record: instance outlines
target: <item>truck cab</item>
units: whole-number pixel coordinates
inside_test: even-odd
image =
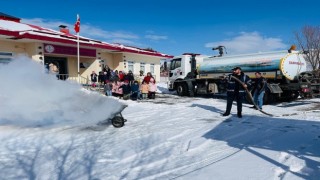
[[[203,61],[203,58],[208,57],[199,54],[189,53],[184,53],[184,54],[180,56],[176,56],[170,60],[170,67],[169,76],[168,89],[171,90],[175,90],[175,83],[180,81],[186,78],[187,74],[191,72],[192,66],[192,56],[195,56],[196,61],[196,65],[197,64]]]

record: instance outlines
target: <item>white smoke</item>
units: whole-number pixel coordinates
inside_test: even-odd
[[[8,64],[0,64],[0,125],[34,126],[65,125],[92,125],[113,116],[115,112],[119,112],[124,105],[115,99],[106,97],[99,94],[86,91],[78,84],[66,81],[57,80],[56,76],[45,73],[42,65],[37,63],[26,57],[18,57]]]

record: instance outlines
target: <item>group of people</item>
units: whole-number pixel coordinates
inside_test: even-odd
[[[261,74],[261,72],[255,72],[255,77],[254,82],[246,75],[243,73],[240,67],[236,67],[232,69],[233,73],[228,75],[227,80],[227,105],[226,110],[223,116],[227,116],[230,115],[231,110],[233,101],[236,100],[237,104],[237,116],[242,119],[242,104],[244,100],[245,94],[245,89],[248,88],[252,87],[253,96],[254,104],[257,106],[252,106],[251,108],[259,109],[262,110],[263,100],[264,95],[266,88],[266,80]],[[239,81],[235,80],[238,79]]]
[[[141,83],[137,80],[136,81],[132,72],[126,73],[122,71],[114,71],[106,69],[106,71],[104,71],[98,75],[93,71],[91,75],[92,87],[96,87],[96,83],[98,82],[103,85],[104,89],[105,96],[113,96],[121,98],[125,100],[132,99],[132,100],[143,99],[155,99],[155,95],[157,88],[155,79],[149,71],[145,77],[144,77]]]
[[[103,85],[106,84],[107,81],[129,81],[131,85],[132,84],[134,80],[134,76],[131,70],[127,73],[124,73],[126,72],[116,70],[114,71],[107,66],[103,69],[104,70],[99,72],[99,75],[97,75],[95,71],[92,71],[91,78],[91,82],[92,87],[96,87],[98,82]]]

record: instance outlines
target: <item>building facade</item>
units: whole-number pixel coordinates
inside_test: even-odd
[[[160,60],[163,59],[171,58],[172,56],[154,51],[147,50],[134,47],[126,46],[119,44],[112,44],[80,36],[79,40],[80,48],[80,58],[78,64],[77,47],[77,36],[70,34],[68,30],[64,26],[58,31],[33,25],[21,23],[19,18],[0,13],[0,62],[5,63],[10,61],[14,56],[22,54],[28,56],[33,60],[43,64],[46,68],[52,63],[58,67],[60,79],[78,79],[78,67],[79,69],[79,74],[81,79],[87,79],[93,71],[99,72],[100,71],[107,66],[113,70],[128,72],[130,70],[137,76],[139,76],[141,70],[145,76],[147,72],[151,72],[155,77],[157,81],[160,81]]]

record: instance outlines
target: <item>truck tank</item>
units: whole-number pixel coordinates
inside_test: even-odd
[[[267,77],[265,78],[274,78],[278,75],[283,75],[289,80],[293,80],[302,72],[306,72],[307,68],[306,62],[302,54],[296,51],[289,53],[286,51],[278,51],[276,52],[270,52],[250,54],[236,55],[232,56],[214,57],[205,58],[201,64],[198,67],[199,78],[216,78],[227,73],[231,73],[233,68],[238,66],[241,67],[242,71],[251,73],[258,72],[263,72]]]

